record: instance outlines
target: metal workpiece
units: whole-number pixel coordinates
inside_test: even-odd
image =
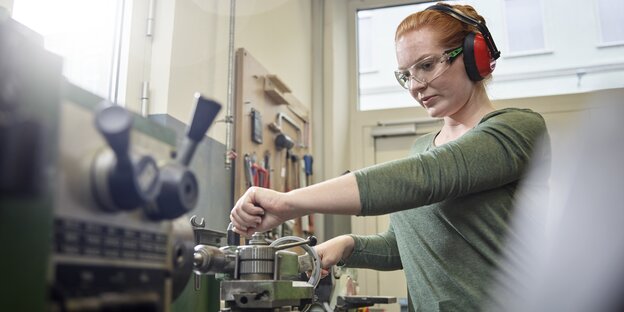
[[[229,247],[218,248],[213,246],[205,245],[196,245],[194,248],[194,252],[193,257],[194,267],[193,271],[197,274],[202,275],[207,274],[224,273],[233,274],[236,266],[236,253],[228,249]]]

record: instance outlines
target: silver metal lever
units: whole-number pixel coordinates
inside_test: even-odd
[[[303,245],[315,246],[317,242],[317,240],[315,236],[310,236],[305,240],[297,242],[289,243],[276,246],[272,246],[276,250],[282,250]]]

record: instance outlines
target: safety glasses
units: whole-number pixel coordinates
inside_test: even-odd
[[[433,56],[429,56],[421,60],[404,70],[399,70],[395,71],[395,76],[400,85],[405,89],[409,89],[410,85],[412,79],[422,84],[427,84],[443,74],[451,65],[452,63],[463,51],[462,47],[455,48],[445,51],[441,55]]]

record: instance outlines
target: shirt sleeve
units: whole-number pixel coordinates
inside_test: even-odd
[[[496,114],[483,121],[474,128],[456,140],[410,157],[373,166],[355,172],[360,195],[362,210],[361,215],[380,215],[435,203],[443,200],[498,187],[518,180],[526,168],[534,149],[546,131],[545,123],[541,115],[527,110],[516,111]]]
[[[403,269],[397,245],[395,234],[391,224],[386,232],[373,235],[349,235],[354,239],[355,243],[353,252],[349,258],[344,261],[346,267],[363,268],[386,271]]]

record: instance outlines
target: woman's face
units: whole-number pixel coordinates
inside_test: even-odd
[[[457,112],[467,103],[471,96],[475,85],[468,77],[464,69],[463,54],[461,54],[451,64],[449,68],[436,78],[426,83],[422,83],[412,79],[408,85],[410,94],[425,108],[430,116],[436,118],[451,116]],[[417,62],[432,56],[439,56],[447,50],[455,47],[441,46],[435,33],[426,28],[405,33],[396,43],[396,49],[398,65],[400,70],[408,69]]]

